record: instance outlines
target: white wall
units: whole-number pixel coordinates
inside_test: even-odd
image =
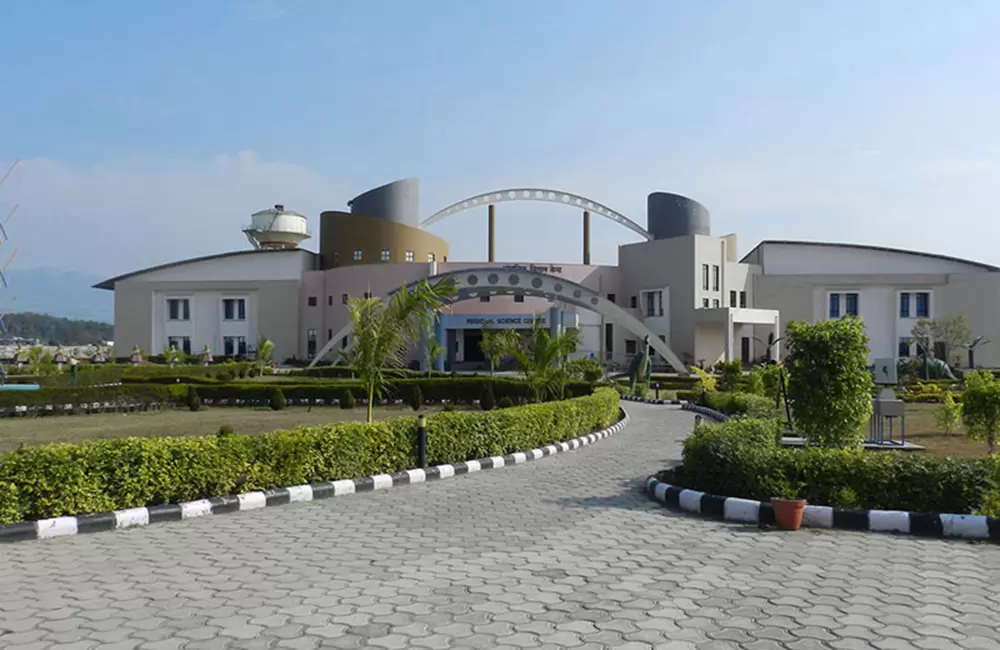
[[[291,280],[299,281],[304,271],[311,270],[315,264],[315,254],[301,249],[281,251],[266,250],[241,252],[237,254],[221,256],[209,259],[184,262],[161,269],[138,273],[130,278],[147,282],[241,282]]]
[[[199,354],[205,345],[209,345],[214,355],[224,354],[224,336],[245,336],[248,347],[256,346],[258,335],[258,301],[256,291],[178,290],[160,290],[153,292],[152,307],[152,347],[150,354],[160,353],[170,337],[188,336],[191,340],[191,353]],[[242,298],[246,300],[246,319],[227,321],[223,319],[223,301],[227,298]],[[190,308],[189,320],[169,320],[167,301],[172,298],[188,299]]]
[[[764,273],[768,275],[848,275],[909,274],[942,274],[987,272],[971,263],[942,259],[930,256],[912,253],[885,251],[876,249],[846,246],[811,244],[788,244],[766,243],[761,245]]]

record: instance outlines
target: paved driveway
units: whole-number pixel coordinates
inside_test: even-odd
[[[1000,649],[1000,547],[835,531],[780,533],[675,515],[648,501],[639,490],[643,478],[680,454],[680,441],[693,425],[691,415],[665,407],[627,404],[634,423],[618,436],[581,450],[519,466],[387,491],[130,530],[0,547],[0,648],[36,649],[203,648],[500,648],[841,649]]]

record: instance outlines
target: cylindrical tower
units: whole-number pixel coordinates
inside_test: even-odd
[[[250,225],[242,229],[255,249],[297,248],[300,243],[310,237],[307,219],[304,215],[288,210],[282,204],[276,204],[273,208],[257,212],[252,215]]]
[[[656,240],[691,235],[711,235],[711,217],[709,211],[699,202],[681,195],[663,192],[655,192],[648,195],[647,204],[647,229]]]
[[[365,192],[348,202],[352,214],[363,215],[370,218],[398,223],[415,228],[419,226],[419,179],[405,179],[392,182]]]

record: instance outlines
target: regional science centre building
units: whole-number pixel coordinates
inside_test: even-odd
[[[648,195],[646,227],[605,205],[577,194],[538,188],[504,189],[466,198],[421,220],[417,179],[394,182],[359,195],[348,203],[349,211],[326,211],[320,215],[319,254],[298,247],[309,236],[307,218],[280,205],[254,214],[245,232],[252,246],[244,250],[179,261],[116,276],[95,286],[115,293],[115,342],[121,350],[136,345],[155,353],[169,344],[195,354],[208,345],[215,355],[251,354],[260,336],[274,341],[274,359],[333,360],[350,339],[349,296],[385,296],[402,285],[428,278],[453,278],[459,291],[454,302],[442,310],[435,334],[445,353],[438,366],[447,369],[482,368],[483,356],[478,344],[484,328],[530,329],[536,319],[552,331],[571,326],[581,331],[581,354],[625,365],[648,334],[659,365],[678,369],[736,359],[749,363],[767,356],[767,341],[779,338],[770,353],[780,354],[782,324],[794,320],[816,321],[855,313],[865,320],[873,359],[909,356],[915,352],[908,336],[917,318],[964,312],[974,334],[997,341],[976,351],[976,365],[1000,367],[1000,267],[940,255],[855,244],[766,240],[739,258],[735,235],[713,236],[709,211],[697,201],[676,194],[657,192]],[[495,210],[508,200],[557,202],[582,213],[582,263],[497,261],[494,254]],[[471,262],[450,261],[448,243],[425,229],[433,223],[467,209],[480,209],[488,216],[488,260]],[[637,242],[619,246],[617,267],[590,264],[590,218],[607,218],[635,232]],[[423,367],[424,352],[413,349],[411,358]],[[951,360],[961,351],[937,350]]]

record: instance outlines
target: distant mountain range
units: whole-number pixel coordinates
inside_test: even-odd
[[[0,310],[6,311],[11,298],[16,296],[16,300],[10,308],[11,313],[32,313],[49,315],[71,319],[113,323],[113,292],[90,288],[107,277],[85,273],[44,268],[22,270],[14,268],[5,273],[9,288],[0,291]]]

